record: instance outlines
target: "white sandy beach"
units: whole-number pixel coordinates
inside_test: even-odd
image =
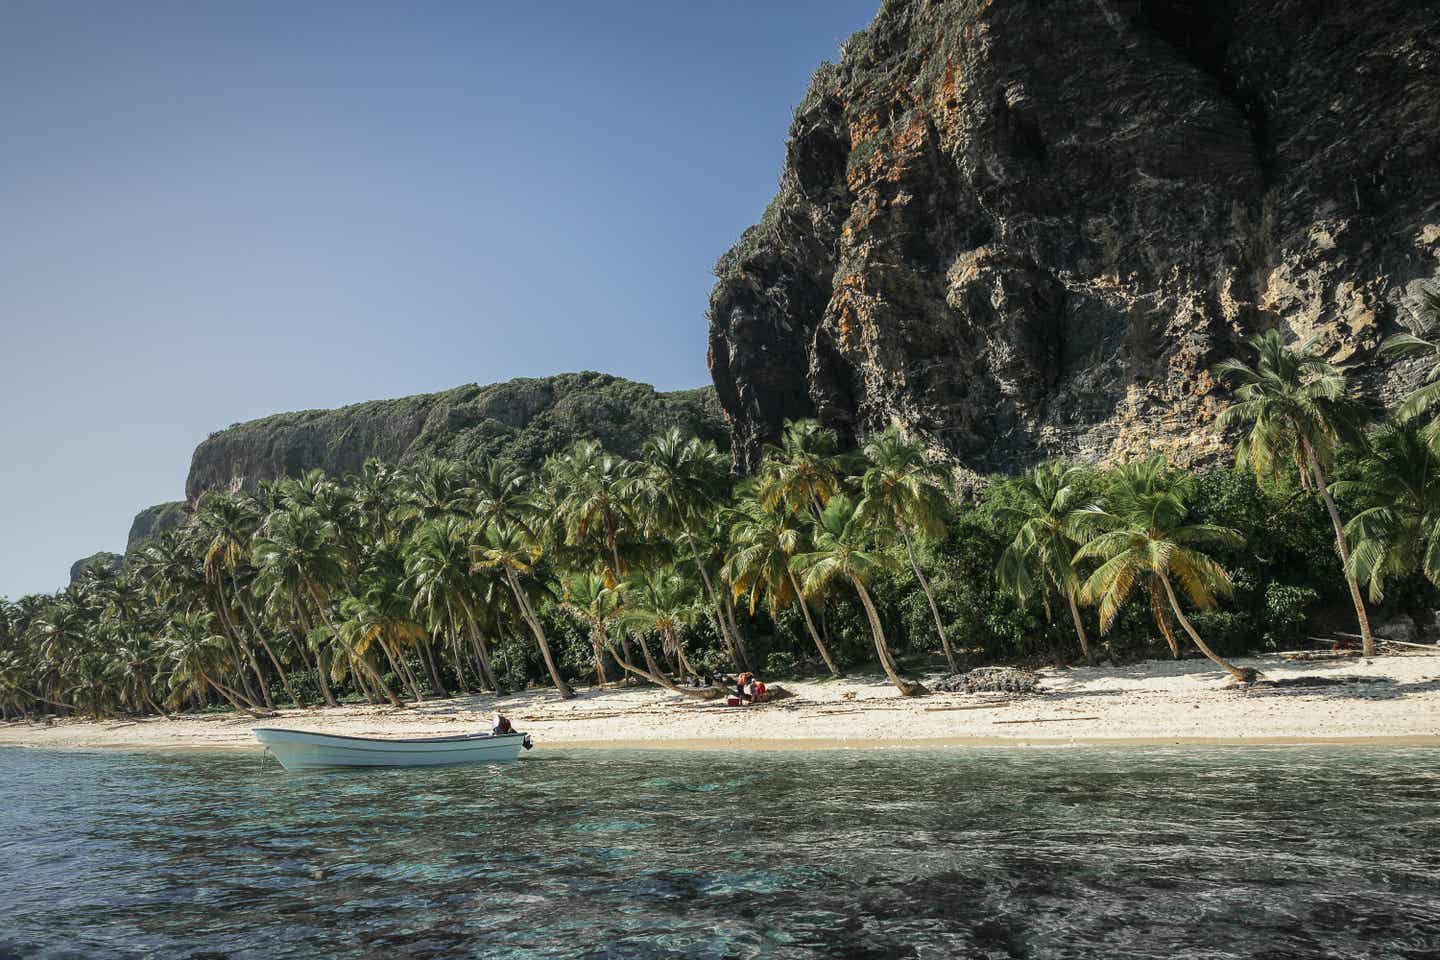
[[[1342,686],[1236,689],[1207,660],[1151,661],[1125,666],[1042,670],[1043,694],[942,694],[904,700],[879,676],[782,684],[795,698],[751,707],[727,707],[721,702],[697,702],[648,686],[585,691],[567,703],[545,689],[501,697],[499,707],[535,739],[538,747],[634,747],[752,749],[966,745],[1006,746],[1121,743],[1231,743],[1389,741],[1440,744],[1440,654],[1420,654],[1290,663],[1273,656],[1240,660],[1274,680],[1299,676],[1360,677],[1364,681]],[[263,721],[230,713],[127,721],[0,724],[0,744],[61,748],[231,748],[260,750],[249,728],[268,725],[363,736],[422,736],[486,730],[497,699],[479,695],[398,708],[363,706],[287,711]]]

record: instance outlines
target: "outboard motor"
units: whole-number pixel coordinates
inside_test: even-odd
[[[533,748],[533,744],[531,736],[528,733],[523,736],[522,745],[525,750],[529,750]]]

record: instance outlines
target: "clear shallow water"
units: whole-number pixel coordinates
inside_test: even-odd
[[[514,767],[287,774],[260,754],[65,753],[0,748],[0,958],[105,958],[842,956],[1035,958],[1440,957],[1440,753],[1423,749],[1297,748],[775,753],[764,754],[532,752]]]

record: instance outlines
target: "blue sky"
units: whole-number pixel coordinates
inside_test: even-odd
[[[674,389],[706,383],[704,315],[714,259],[759,215],[775,188],[789,116],[816,65],[873,16],[877,0],[789,0],[506,3],[247,2],[7,0],[0,9],[0,416],[6,445],[0,467],[0,596],[62,587],[71,561],[100,549],[120,550],[137,509],[181,496],[192,448],[211,431],[259,415],[579,369],[598,369]]]

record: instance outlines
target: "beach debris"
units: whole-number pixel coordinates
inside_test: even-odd
[[[943,678],[934,684],[934,689],[941,692],[964,693],[1000,692],[1007,693],[1041,693],[1041,678],[1034,672],[1017,668],[1003,667],[978,667],[964,673],[959,673]]]
[[[1305,675],[1301,676],[1259,681],[1255,686],[1262,688],[1316,687],[1328,687],[1367,683],[1392,683],[1393,681],[1385,677],[1373,677],[1354,675],[1331,676]]]
[[[1040,718],[1009,720],[995,720],[991,723],[998,724],[1025,724],[1098,720],[1103,719],[1098,716],[1082,716],[1080,717],[1068,717]]]

